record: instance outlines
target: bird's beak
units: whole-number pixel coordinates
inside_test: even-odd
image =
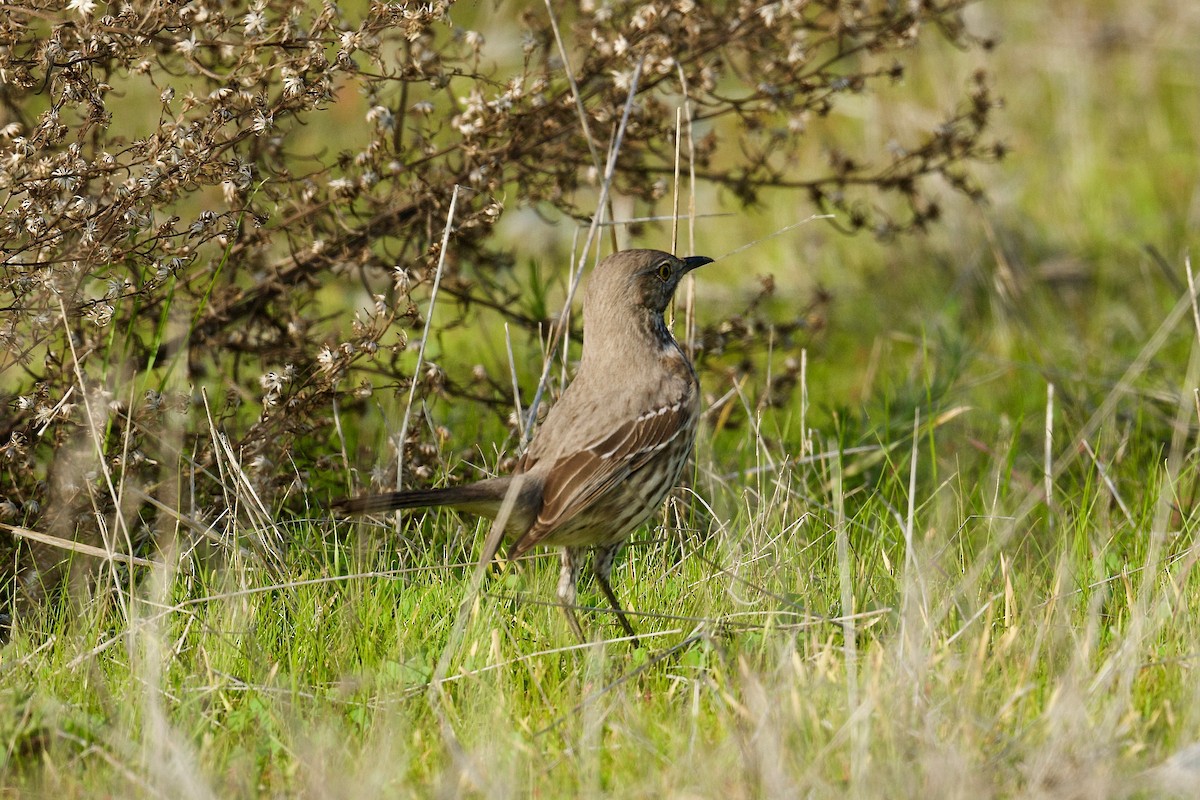
[[[685,272],[689,272],[697,268],[713,262],[714,259],[704,256],[692,256],[681,259],[685,267]]]

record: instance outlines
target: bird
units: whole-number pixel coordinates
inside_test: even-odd
[[[620,250],[600,261],[589,276],[584,290],[582,354],[575,376],[548,413],[509,475],[443,488],[416,489],[341,499],[332,505],[337,512],[354,514],[429,507],[446,507],[495,520],[509,497],[503,535],[511,541],[506,558],[516,559],[538,546],[560,547],[561,568],[556,593],[573,633],[583,642],[587,641],[575,613],[578,582],[588,549],[592,550],[592,570],[596,581],[634,647],[639,647],[637,635],[609,582],[614,560],[630,534],[650,518],[677,484],[693,449],[701,410],[700,386],[692,363],[669,330],[664,315],[683,276],[714,260],[705,256],[678,257],[655,249]],[[481,560],[490,563],[500,542],[498,538]]]

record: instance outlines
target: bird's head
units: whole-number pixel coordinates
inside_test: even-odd
[[[681,258],[657,250],[624,250],[609,256],[599,263],[588,280],[585,298],[585,317],[618,310],[643,310],[661,316],[669,304],[682,277],[692,270],[712,262],[711,258],[700,256]]]

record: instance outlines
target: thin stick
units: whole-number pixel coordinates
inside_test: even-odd
[[[767,235],[747,243],[721,256],[717,260],[722,260],[739,253],[791,230],[819,219],[833,219],[835,215],[827,214],[820,215],[812,215],[807,218],[780,228]]]
[[[555,38],[558,51],[568,83],[592,161],[593,168],[599,171],[600,167],[600,160],[594,139],[591,133],[587,114],[582,99],[561,34],[551,0],[545,0],[548,16]],[[610,218],[615,215],[610,203],[608,209]],[[616,235],[614,230],[613,235],[613,247],[617,248]]]
[[[37,542],[60,549],[78,553],[111,562],[123,563],[146,567],[154,567],[154,562],[143,558],[105,549],[39,532],[26,528],[0,523],[0,528],[7,531],[17,537]]]
[[[624,218],[619,220],[610,220],[599,223],[601,227],[624,226],[641,224],[649,222],[657,222],[677,220],[678,218],[670,214],[664,215],[656,215]],[[697,219],[706,218],[734,217],[739,216],[732,212],[710,212],[712,213],[696,214]],[[694,250],[694,241],[691,246]]]
[[[549,20],[554,34],[559,55],[571,90],[572,96],[593,164],[596,169],[600,169],[600,161],[590,129],[587,115],[560,31],[553,7],[550,0],[545,0]]]
[[[53,418],[57,415],[58,411],[64,406],[77,388],[72,384],[67,390],[46,417],[46,420],[41,427],[36,433],[40,438],[43,435],[53,422]]]
[[[1190,255],[1185,257],[1185,266],[1188,288],[1191,299],[1191,303],[1193,315],[1193,320],[1199,342],[1200,340],[1200,309],[1197,304],[1196,288],[1190,259]]]
[[[1119,507],[1131,529],[1136,529],[1136,524],[1127,505],[1123,499],[1117,487],[1088,441],[1082,440],[1081,445],[1095,466],[1100,477]]]
[[[907,513],[904,532],[905,540],[905,565],[907,576],[905,582],[905,605],[907,601],[910,586],[915,585],[919,592],[923,616],[926,611],[926,603],[925,588],[919,572],[913,542],[914,538],[917,472],[920,432],[920,412],[918,407],[914,415],[913,442],[910,464],[910,468]],[[907,621],[907,614],[901,613],[901,619]]]
[[[1045,501],[1047,508],[1051,508],[1053,496],[1053,433],[1054,411],[1054,384],[1050,382],[1047,386],[1047,399],[1044,432],[1044,456],[1043,460]]]
[[[524,438],[525,425],[520,394],[520,390],[512,344],[509,326],[506,321],[504,328],[505,332],[505,340],[512,384],[515,418],[518,429],[519,440]]]
[[[671,253],[678,254],[678,231],[680,192],[680,163],[682,136],[682,118],[683,108],[677,108],[673,184],[672,212],[671,217],[672,224],[671,231]]]
[[[464,766],[469,762],[447,715],[443,683],[447,678],[452,660],[461,643],[469,615],[478,598],[486,572],[503,538],[507,521],[515,505],[523,479],[519,475],[514,477],[507,491],[498,514],[494,521],[459,608],[448,641],[441,654],[427,689],[426,699],[438,722],[444,740]]]
[[[688,253],[693,256],[696,252],[696,243],[695,238],[697,213],[696,190],[696,155],[693,131],[693,118],[686,79],[684,77],[682,84],[685,101],[683,105],[686,121],[686,129],[688,148],[689,181],[688,188]],[[690,360],[695,358],[695,349],[696,319],[695,315],[696,301],[696,279],[694,274],[689,273],[686,278],[685,299],[685,334],[687,353]],[[679,72],[683,75],[681,64]]]
[[[682,134],[682,108],[677,108],[676,123],[672,204],[670,252],[678,255],[678,223],[680,192],[680,153]],[[667,327],[670,329],[674,327],[676,298],[673,296],[670,303],[670,312],[666,320]],[[691,356],[690,337],[686,336],[687,326],[685,319],[685,348],[690,358]],[[685,306],[685,318],[687,315]]]
[[[122,438],[121,464],[128,464],[128,455],[134,427],[131,423],[132,416],[132,410],[134,406],[134,393],[136,389],[135,381],[130,381],[130,392],[126,407],[126,423]],[[121,479],[117,487],[117,495],[113,498],[115,507],[119,510],[123,508],[126,483],[124,479],[126,474],[124,469],[121,474]],[[128,552],[132,554],[134,548],[126,533],[126,541]]]
[[[486,572],[496,554],[502,541],[508,519],[512,512],[519,494],[523,477],[518,475],[513,477],[496,518],[492,523],[479,559],[476,563],[463,599],[460,604],[452,631],[432,676],[430,688],[432,693],[440,688],[440,684],[448,674],[450,663],[461,641],[469,613],[479,595]]]
[[[185,527],[216,545],[223,547],[229,545],[215,529],[215,524],[223,518],[224,512],[209,524],[202,523],[186,515],[182,511],[171,506],[148,494],[134,486],[132,490],[139,502],[146,503],[153,506],[161,513],[171,518],[175,523],[177,531],[180,526]]]
[[[285,567],[283,556],[276,543],[281,545],[285,538],[273,519],[271,514],[252,483],[241,467],[241,459],[234,452],[225,433],[216,432],[216,441],[223,450],[234,482],[236,495],[245,497],[247,502],[241,505],[249,515],[258,514],[260,527],[269,531],[275,536],[273,541],[267,539],[256,532],[252,542],[258,543],[260,552],[267,556],[268,565],[281,570]]]
[[[221,488],[226,509],[233,509],[236,501],[230,495],[228,489],[229,477],[226,473],[225,464],[220,457],[221,449],[218,444],[217,437],[217,430],[207,395],[207,387],[201,387],[200,393],[208,424],[213,455],[213,460],[216,466],[218,475],[218,484]],[[193,480],[196,474],[193,469]]]
[[[684,107],[687,124],[686,128],[688,148],[689,182],[689,204],[688,209],[689,233],[688,242],[690,251],[694,253],[696,245],[695,237],[696,231],[697,208],[696,189],[697,184],[696,175],[696,153],[692,113],[690,99],[685,99]],[[685,98],[687,97],[687,86],[685,80],[684,85]]]
[[[526,442],[531,438],[535,425],[537,410],[542,398],[557,349],[564,336],[571,306],[603,217],[617,160],[632,109],[644,61],[639,61],[631,80],[629,92],[623,112],[609,155],[596,212],[593,217],[568,290],[568,295],[553,336],[536,392],[529,409],[525,434]]]
[[[809,398],[807,382],[807,349],[802,347],[801,352],[799,381],[800,385],[800,426],[801,458],[812,453],[812,445],[809,439],[809,431],[807,425],[807,415],[809,403]]]
[[[866,748],[866,731],[858,714],[861,710],[858,676],[857,632],[853,619],[854,607],[853,579],[844,501],[841,459],[835,459],[831,462],[832,472],[832,497],[834,509],[834,530],[839,577],[841,615],[847,618],[843,624],[844,656],[847,704],[852,716],[849,723],[851,742],[850,763],[851,785],[860,785],[859,779],[865,766]]]
[[[110,496],[115,504],[115,521],[122,532],[132,553],[131,537],[123,514],[118,501],[118,494],[113,483],[111,471],[108,464],[89,398],[86,384],[70,328],[64,301],[60,293],[57,297],[64,331],[72,356],[72,366],[78,383],[88,422],[87,427],[98,464]],[[120,577],[116,570],[114,561],[110,558],[108,562],[114,587],[124,618],[129,620],[129,609],[126,597],[120,590]],[[108,554],[115,554],[116,547],[107,531],[106,525],[101,524],[102,541]]]
[[[410,391],[397,442],[397,460],[396,491],[403,489],[402,479],[404,463],[404,447],[409,426],[411,412],[423,362],[425,349],[431,327],[435,305],[442,275],[460,187],[457,183],[454,187],[441,243],[441,248],[432,288],[426,322],[418,348],[417,361],[410,386]],[[401,515],[396,513],[396,523],[398,528]]]
[[[341,423],[337,397],[335,393],[332,399],[332,411],[336,434],[343,462],[344,471],[347,481],[347,491],[353,491],[352,468],[348,459],[348,454],[346,446],[345,435]]]

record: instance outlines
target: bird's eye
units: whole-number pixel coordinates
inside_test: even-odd
[[[666,282],[670,279],[672,272],[670,264],[664,261],[657,266],[656,275],[661,281]]]

